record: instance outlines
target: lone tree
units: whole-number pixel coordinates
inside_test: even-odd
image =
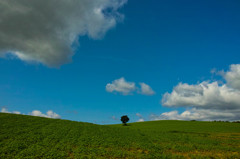
[[[128,125],[126,124],[129,120],[128,116],[126,115],[125,115],[121,117],[121,120],[124,126]]]

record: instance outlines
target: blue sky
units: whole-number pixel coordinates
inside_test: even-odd
[[[114,117],[118,119],[125,114],[129,116],[132,123],[140,119],[135,113],[140,113],[144,120],[151,120],[153,115],[160,119],[162,113],[175,111],[183,112],[190,109],[199,109],[197,104],[192,103],[188,104],[184,103],[164,105],[161,101],[166,92],[172,93],[174,87],[181,83],[186,83],[190,85],[197,85],[204,81],[212,82],[218,81],[220,87],[224,84],[235,89],[230,83],[227,74],[235,71],[230,68],[233,64],[239,64],[240,54],[240,18],[239,1],[221,1],[217,0],[209,1],[176,1],[130,0],[114,7],[118,7],[117,11],[109,11],[109,14],[115,14],[116,25],[105,28],[104,35],[99,36],[91,33],[85,33],[76,34],[77,38],[72,45],[73,50],[72,62],[64,62],[55,68],[47,62],[25,53],[23,48],[22,53],[32,59],[21,58],[20,54],[6,55],[6,52],[19,51],[21,45],[0,45],[0,52],[6,57],[0,58],[0,106],[6,108],[9,112],[18,111],[24,114],[28,114],[34,110],[38,110],[45,114],[49,109],[60,115],[62,119],[106,124],[119,123]],[[139,82],[143,82],[151,87],[155,94],[149,95],[138,94],[137,90],[125,95],[117,91],[110,92],[106,91],[106,85],[123,76],[127,82],[134,82],[139,89]],[[213,112],[220,112],[224,109],[217,109],[213,106]],[[72,26],[77,20],[82,21],[81,17],[71,21]],[[5,29],[1,29],[4,21],[0,23],[0,33]],[[28,43],[25,36],[21,36],[22,40]],[[116,18],[116,14],[121,14],[121,18]],[[6,34],[8,36],[14,39],[14,35]],[[237,87],[235,94],[239,94]],[[216,71],[210,73],[215,67]],[[211,107],[210,103],[205,107]],[[6,50],[9,46],[13,48]],[[225,107],[224,111],[229,109]]]

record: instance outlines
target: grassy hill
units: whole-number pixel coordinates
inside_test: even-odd
[[[138,123],[132,123],[128,126],[116,125],[96,125],[88,123],[70,121],[66,120],[42,118],[30,116],[0,113],[0,158],[6,159],[7,158],[240,158],[240,123],[182,121],[157,121]]]

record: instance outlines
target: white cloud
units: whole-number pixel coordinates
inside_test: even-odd
[[[137,122],[144,122],[144,119],[140,118]]]
[[[240,64],[234,64],[230,66],[230,71],[227,72],[223,75],[225,79],[226,80],[228,85],[233,88],[236,89],[240,90]]]
[[[231,111],[227,110],[222,110],[210,109],[212,110],[202,109],[193,108],[180,113],[176,110],[174,111],[162,113],[161,115],[150,114],[150,120],[195,120],[204,121],[223,120],[234,121],[240,119],[240,109],[238,110]]]
[[[240,91],[229,87],[226,84],[220,85],[216,82],[208,83],[210,82],[202,82],[202,83],[195,85],[184,84],[180,83],[173,89],[172,93],[165,93],[163,96],[162,101],[162,105],[172,107],[172,106],[177,107],[185,107],[192,106],[200,108],[210,109],[214,108],[215,109],[235,109],[240,108]]]
[[[43,117],[49,118],[53,118],[58,119],[62,117],[51,110],[47,111],[47,112],[48,113],[44,114],[40,111],[39,110],[35,110],[30,113],[29,114],[29,115]],[[4,113],[20,114],[22,113],[18,111],[14,111],[10,112],[4,107],[2,107],[1,112]]]
[[[1,112],[4,113],[11,113],[4,107],[2,107]]]
[[[130,82],[126,81],[124,77],[119,78],[121,79],[117,79],[113,81],[111,82],[113,83],[108,83],[106,86],[106,91],[109,92],[116,92],[120,93],[124,95],[128,95],[131,94],[136,91],[138,93],[144,95],[151,95],[155,94],[155,93],[150,86],[144,83],[139,83],[140,87],[140,88],[137,87],[135,83],[136,82]]]
[[[140,85],[140,92],[138,93],[145,95],[154,95],[155,93],[150,86],[144,83],[139,83]]]
[[[42,63],[51,67],[57,67],[70,61],[73,55],[73,51],[71,47],[73,43],[77,44],[78,36],[82,36],[86,35],[94,39],[98,39],[104,36],[104,35],[109,29],[114,27],[118,21],[123,19],[123,16],[117,10],[124,5],[128,0],[57,0],[59,1],[51,0],[44,1],[34,0],[0,0],[0,8],[1,12],[0,17],[0,57],[10,53],[25,61],[34,61]]]
[[[1,112],[4,113],[10,113],[17,114],[21,114],[21,112],[17,111],[10,112],[6,109],[8,108],[2,107]]]
[[[16,114],[20,114],[22,113],[18,111],[14,111],[11,113]]]
[[[136,90],[136,87],[134,82],[129,82],[125,80],[126,79],[122,77],[122,78],[114,80],[112,83],[108,83],[106,86],[106,91],[109,92],[118,92],[123,94],[124,95],[128,95],[132,93],[132,92]]]
[[[60,118],[61,118],[60,115],[57,114],[51,110],[50,110],[48,111],[47,112],[47,116],[50,118],[57,118],[55,119]]]
[[[174,119],[191,120],[189,119],[196,120],[222,120],[239,120],[240,118],[239,114],[240,112],[240,65],[231,65],[229,71],[225,72],[221,71],[221,74],[218,75],[222,75],[226,81],[226,83],[221,84],[217,81],[213,82],[205,81],[199,84],[192,85],[185,83],[180,83],[175,87],[173,89],[171,93],[165,93],[161,101],[163,106],[172,107],[184,107],[190,109],[180,114],[176,111],[164,113],[157,117],[157,119]]]
[[[136,113],[136,116],[139,117],[138,121],[136,122],[144,122],[145,121],[143,117],[140,113]]]
[[[47,111],[46,115],[45,113],[44,115],[41,111],[37,110],[35,110],[30,113],[29,114],[29,115],[43,117],[50,118],[54,118],[57,119],[62,117],[51,110]]]

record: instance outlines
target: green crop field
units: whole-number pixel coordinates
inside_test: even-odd
[[[182,121],[157,121],[137,123],[130,123],[129,126],[115,125],[98,125],[87,123],[56,119],[51,119],[31,116],[0,113],[0,159],[15,158],[240,158],[240,123],[214,122]]]

